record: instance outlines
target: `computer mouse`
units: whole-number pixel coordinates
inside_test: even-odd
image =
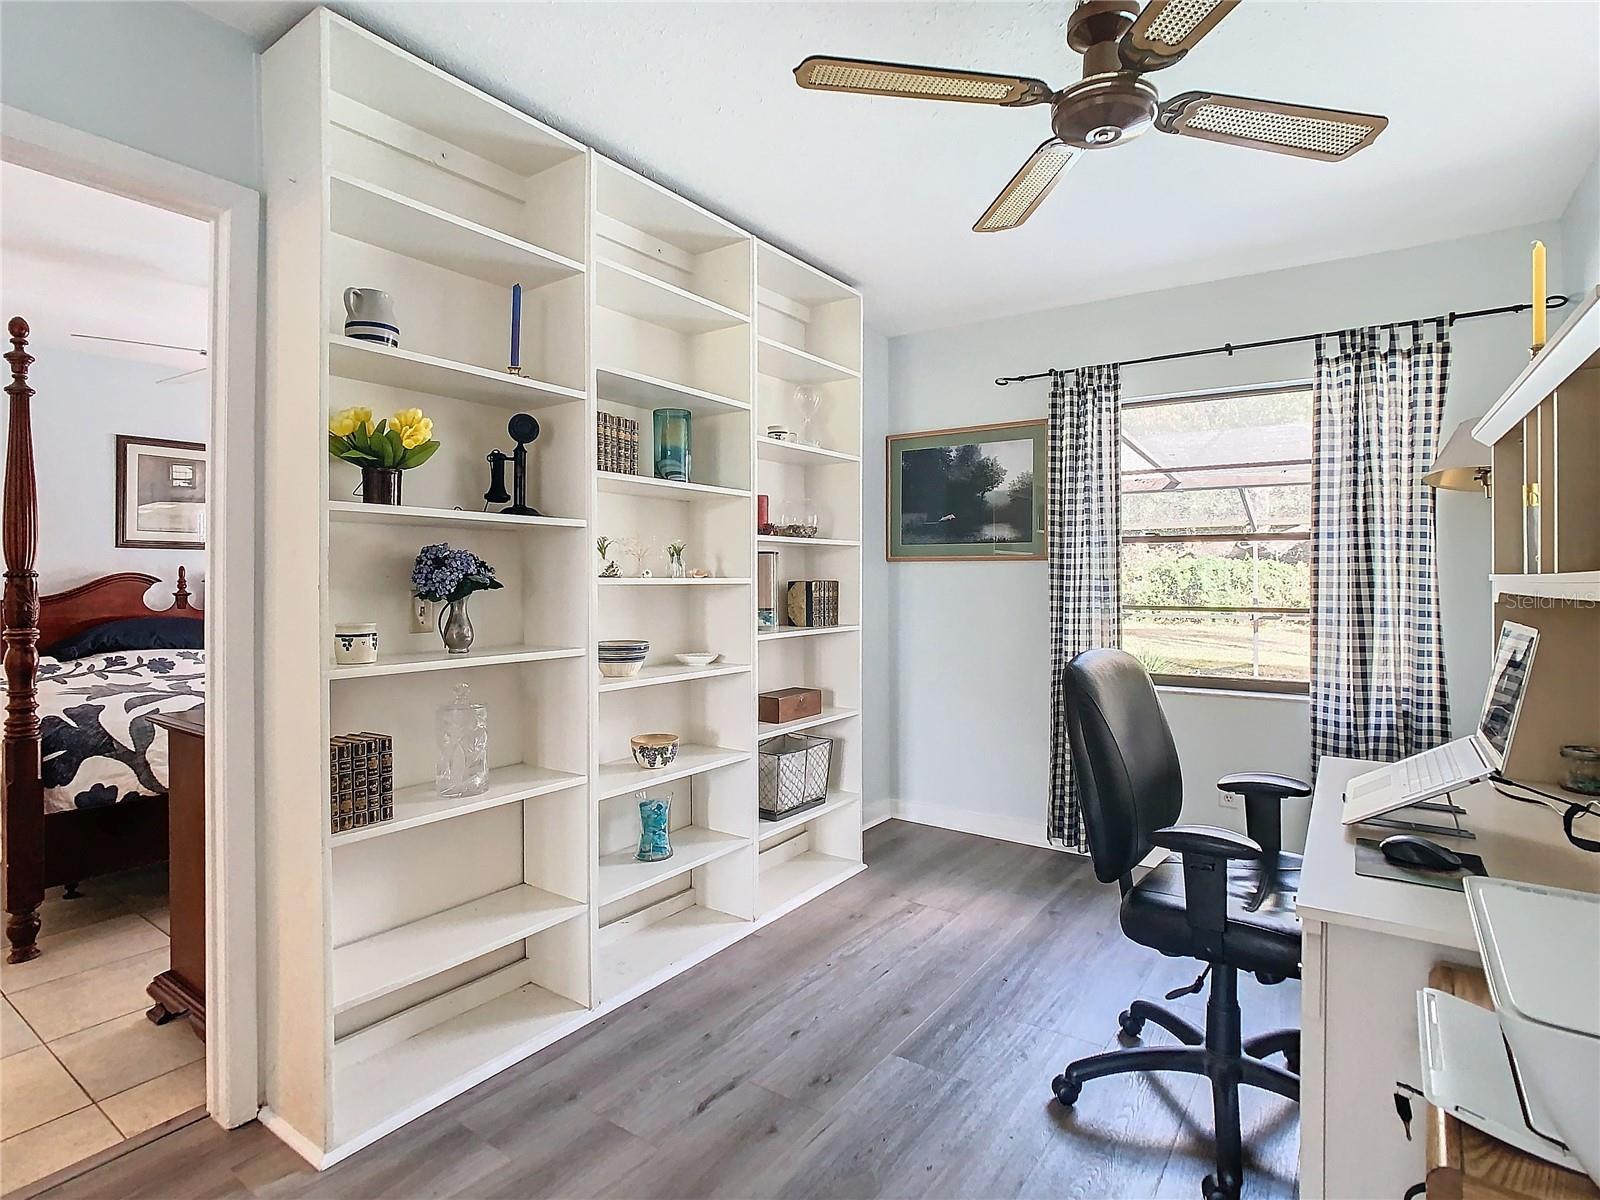
[[[1389,836],[1379,843],[1379,848],[1386,861],[1406,867],[1437,871],[1459,871],[1463,865],[1462,859],[1449,849],[1425,837],[1407,834]]]

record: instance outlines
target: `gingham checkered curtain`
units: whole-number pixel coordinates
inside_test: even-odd
[[[1311,717],[1314,762],[1326,754],[1390,761],[1433,747],[1449,739],[1449,721],[1436,566],[1434,491],[1421,480],[1438,448],[1450,356],[1448,328],[1439,320],[1428,334],[1419,324],[1353,330],[1337,335],[1337,351],[1318,338],[1315,376],[1313,508],[1311,551],[1312,615]]]
[[[1049,404],[1047,541],[1051,632],[1051,754],[1048,838],[1080,853],[1087,850],[1077,785],[1072,771],[1064,689],[1065,669],[1073,657],[1088,648],[1120,646],[1120,369],[1115,364],[1053,372]]]

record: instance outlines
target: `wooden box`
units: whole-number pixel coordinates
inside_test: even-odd
[[[819,715],[822,710],[822,692],[816,688],[792,687],[761,693],[758,697],[758,717],[761,722],[769,724],[779,724]]]

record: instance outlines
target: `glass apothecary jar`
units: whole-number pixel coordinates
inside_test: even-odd
[[[453,700],[436,710],[436,726],[438,753],[436,764],[436,790],[441,797],[458,798],[478,795],[486,790],[488,774],[488,711],[486,705],[472,701],[468,683],[455,685]]]
[[[1600,796],[1600,747],[1585,745],[1565,745],[1560,750],[1563,766],[1563,788],[1584,795]]]

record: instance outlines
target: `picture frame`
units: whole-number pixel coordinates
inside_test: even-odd
[[[1046,559],[1045,523],[1048,470],[1048,432],[1044,418],[892,435],[886,437],[886,559],[891,562],[997,562],[1038,561]]]
[[[206,445],[202,443],[118,434],[115,440],[115,545],[120,548],[200,550],[206,547],[208,470]]]

